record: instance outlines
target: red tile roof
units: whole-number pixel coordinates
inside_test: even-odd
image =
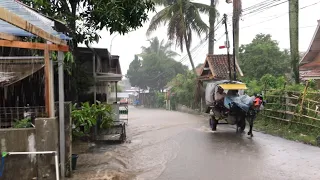
[[[207,55],[207,61],[210,65],[210,68],[213,74],[214,78],[221,79],[229,79],[229,73],[228,56],[226,55]],[[233,55],[230,55],[231,67],[231,71],[233,74],[234,66],[233,59]],[[242,76],[243,76],[242,72],[236,61],[236,72]]]
[[[320,20],[318,20],[318,24],[315,30],[314,34],[307,51],[304,54],[300,62],[301,65],[314,61],[317,56],[320,52],[319,45],[320,47]]]

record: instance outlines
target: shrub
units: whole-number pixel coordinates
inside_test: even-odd
[[[99,102],[95,104],[90,105],[89,102],[84,102],[86,103],[82,103],[81,107],[77,109],[77,104],[74,105],[73,108],[71,115],[75,126],[73,133],[74,136],[84,136],[89,135],[90,131],[93,126],[97,125],[99,118],[99,127],[104,129],[108,128],[112,125],[113,119],[112,115],[113,111],[111,105],[104,104]],[[82,131],[80,127],[84,127]]]
[[[29,128],[33,127],[32,125],[31,118],[23,118],[25,119],[17,120],[15,121],[13,125],[13,128]]]

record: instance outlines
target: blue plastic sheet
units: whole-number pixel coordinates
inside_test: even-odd
[[[253,104],[253,102],[255,98],[254,96],[249,97],[251,96],[245,95],[235,96],[227,95],[224,99],[224,106],[229,109],[230,109],[230,104],[233,102],[243,110],[246,112],[248,112],[250,108]]]

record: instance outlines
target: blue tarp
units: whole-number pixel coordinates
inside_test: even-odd
[[[229,95],[224,98],[224,106],[229,109],[230,109],[230,105],[229,104],[233,102],[237,105],[243,110],[248,113],[250,106],[252,106],[255,98],[256,97],[252,96],[251,97],[247,95],[233,96],[229,96]]]

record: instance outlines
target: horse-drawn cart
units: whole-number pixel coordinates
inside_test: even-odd
[[[244,92],[247,88],[245,84],[241,82],[237,81],[221,80],[223,81],[219,81],[208,83],[206,90],[206,99],[207,109],[206,113],[210,114],[209,124],[212,130],[215,131],[219,121],[224,120],[227,124],[236,125],[237,127],[237,132],[241,133],[245,130],[246,124],[246,119],[249,123],[250,127],[248,135],[253,136],[252,131],[253,126],[253,122],[258,112],[263,109],[264,102],[262,96],[258,95],[254,96],[247,96]]]
[[[123,142],[125,141],[127,136],[126,131],[126,127],[128,124],[128,103],[116,103],[112,105],[114,113],[113,114],[113,122],[110,128],[106,129],[101,129],[98,125],[96,140],[113,141],[119,141]]]

